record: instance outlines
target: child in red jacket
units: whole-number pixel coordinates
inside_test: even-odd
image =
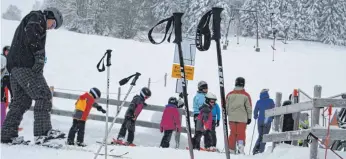
[[[164,135],[161,141],[160,147],[164,148],[168,148],[170,144],[171,137],[174,130],[178,132],[181,132],[181,126],[180,115],[177,107],[179,102],[176,97],[170,97],[166,106],[163,113],[162,118],[160,125],[160,129],[161,133],[164,132]],[[181,106],[181,105],[182,104],[178,105]]]
[[[85,124],[90,112],[91,108],[93,107],[102,112],[102,113],[106,113],[106,112],[99,104],[95,102],[95,99],[99,99],[101,95],[101,93],[99,89],[95,88],[91,88],[89,92],[87,92],[80,96],[76,103],[75,104],[75,111],[73,117],[73,124],[69,132],[67,142],[68,145],[75,145],[74,141],[76,132],[77,134],[77,146],[81,146],[83,147],[87,146],[84,143]]]
[[[209,92],[205,95],[205,101],[203,105],[199,108],[200,112],[197,118],[198,118],[196,124],[196,133],[193,140],[194,141],[193,146],[194,149],[202,150],[204,150],[200,148],[200,142],[202,135],[204,135],[205,145],[205,150],[210,151],[215,151],[210,149],[210,148],[212,145],[212,138],[211,134],[213,118],[212,120],[212,111],[213,107],[215,104],[217,99],[215,95]]]

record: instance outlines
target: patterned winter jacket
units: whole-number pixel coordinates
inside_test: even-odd
[[[98,105],[93,103],[95,103],[95,99],[93,97],[90,93],[87,92],[85,93],[79,97],[75,104],[75,111],[73,117],[74,119],[86,121],[89,115],[91,108],[96,106]]]
[[[252,104],[250,95],[241,87],[235,87],[235,89],[226,95],[226,107],[229,121],[234,122],[240,122],[247,123],[247,120],[252,118]]]
[[[197,119],[198,119],[196,125],[196,131],[200,131],[211,130],[212,128],[212,121],[213,123],[212,116],[212,111],[213,107],[205,103],[200,108],[200,112]]]

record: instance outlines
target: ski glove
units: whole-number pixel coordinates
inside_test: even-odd
[[[251,119],[248,119],[247,121],[247,125],[249,125],[251,123]]]
[[[217,120],[216,125],[216,127],[219,127],[220,120]]]
[[[35,73],[39,73],[43,72],[43,70],[45,62],[44,58],[43,58],[39,56],[35,56],[35,62],[32,68],[32,69]]]
[[[179,97],[182,98],[184,98],[184,94],[181,92],[180,94],[179,92]],[[187,96],[189,95],[187,94],[186,94]]]

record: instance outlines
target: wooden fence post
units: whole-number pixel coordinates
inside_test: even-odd
[[[179,132],[175,132],[175,136],[176,148],[179,148],[180,146],[180,137],[181,133]],[[182,117],[184,112],[183,111],[179,111],[180,115],[179,114],[180,121],[182,121]],[[179,126],[183,127],[181,125]],[[181,123],[182,125],[182,122],[180,122]]]
[[[117,97],[118,101],[121,101],[121,87],[118,87],[118,96]],[[120,107],[120,105],[117,105],[117,111],[119,111]]]
[[[274,128],[275,132],[279,132],[280,124],[280,119],[281,115],[277,115],[279,116],[275,116],[274,119]],[[275,103],[275,107],[280,107],[281,105],[282,98],[282,94],[281,92],[277,92],[276,94]],[[277,143],[278,145],[278,142],[274,142],[272,148],[271,152],[273,152],[273,151],[275,147]]]
[[[52,97],[51,101],[53,104],[54,91],[54,86],[51,86],[49,87],[51,92]]]
[[[299,124],[300,116],[300,112],[296,112],[298,113],[294,113],[292,114],[294,121],[294,125],[293,130],[295,131],[299,130]],[[294,89],[292,96],[293,96],[293,104],[299,103],[299,93],[298,89]],[[293,140],[292,144],[296,146],[298,145],[298,140]]]
[[[315,107],[315,105],[316,105],[314,101],[312,101],[313,103],[312,114],[311,122],[312,120],[311,129],[314,129],[314,127],[318,126],[319,122],[320,112],[320,108]],[[312,138],[312,142],[310,146],[310,159],[317,159],[318,151],[318,141],[316,139]],[[321,98],[321,94],[322,88],[320,85],[316,85],[314,88],[314,98]]]
[[[148,87],[150,90],[151,78],[149,78],[148,83]]]
[[[164,80],[164,87],[166,87],[167,81],[167,73],[165,73]]]

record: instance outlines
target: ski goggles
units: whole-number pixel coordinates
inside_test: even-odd
[[[209,103],[214,104],[216,103],[216,100],[209,100]]]

